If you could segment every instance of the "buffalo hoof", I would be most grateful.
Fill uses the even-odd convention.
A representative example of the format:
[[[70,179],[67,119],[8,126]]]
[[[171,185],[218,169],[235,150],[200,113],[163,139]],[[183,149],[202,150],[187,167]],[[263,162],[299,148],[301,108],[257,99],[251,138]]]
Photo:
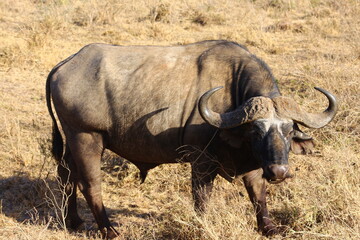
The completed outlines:
[[[113,239],[119,236],[119,233],[112,227],[108,227],[110,228],[104,228],[100,230],[101,232],[102,238],[105,239]]]
[[[66,225],[68,225],[66,226],[73,230],[78,230],[80,227],[84,222],[81,218],[77,216],[78,217],[75,217],[68,221]]]
[[[266,226],[259,230],[262,232],[262,235],[267,236],[272,236],[278,234],[279,234],[279,230],[280,230],[277,226],[273,224],[270,224]]]

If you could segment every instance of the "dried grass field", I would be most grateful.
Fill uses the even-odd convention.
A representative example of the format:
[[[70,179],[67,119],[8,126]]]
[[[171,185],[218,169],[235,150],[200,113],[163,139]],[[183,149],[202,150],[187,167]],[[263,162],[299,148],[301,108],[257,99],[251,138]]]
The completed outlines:
[[[300,156],[291,154],[289,161],[295,177],[277,185],[268,186],[268,204],[271,217],[286,230],[282,235],[276,235],[272,239],[360,239],[360,0],[354,0],[201,0],[163,1],[147,0],[102,0],[1,0],[0,5],[0,239],[100,239],[93,217],[83,197],[79,200],[80,212],[86,223],[81,231],[73,232],[62,229],[60,189],[57,189],[55,160],[50,155],[51,121],[45,104],[45,80],[52,67],[88,43],[97,42],[125,45],[179,45],[207,39],[227,39],[243,44],[271,67],[283,94],[292,97],[309,111],[319,111],[327,107],[326,99],[314,90],[315,86],[324,88],[335,94],[340,102],[340,110],[332,123],[321,129],[305,131],[316,139],[316,150],[312,155]],[[220,178],[215,179],[215,188],[210,201],[208,212],[202,217],[197,216],[193,210],[190,190],[190,168],[188,164],[162,165],[150,171],[145,183],[140,184],[136,167],[108,152],[103,158],[103,191],[104,203],[112,221],[123,239],[179,239],[183,240],[266,239],[257,232],[255,214],[244,187],[241,182],[231,184]]]

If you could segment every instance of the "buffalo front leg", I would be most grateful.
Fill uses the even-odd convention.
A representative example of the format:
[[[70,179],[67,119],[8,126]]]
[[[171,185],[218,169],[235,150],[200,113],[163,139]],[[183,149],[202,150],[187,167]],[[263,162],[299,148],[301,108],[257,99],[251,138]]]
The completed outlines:
[[[103,203],[101,189],[101,177],[100,160],[104,149],[103,144],[103,139],[101,135],[97,133],[85,133],[81,132],[70,135],[68,138],[70,149],[77,168],[78,182],[79,189],[83,194],[94,216],[103,237],[108,239],[115,238],[118,234],[114,228],[111,225],[105,210]]]
[[[257,221],[258,229],[265,235],[270,235],[278,233],[276,227],[270,220],[266,202],[266,183],[264,178],[262,177],[263,173],[262,169],[258,169],[247,173],[243,176],[243,180],[251,201],[253,204],[255,209]]]
[[[192,163],[192,192],[194,204],[195,211],[201,214],[206,210],[206,204],[211,193],[213,185],[213,182],[217,174],[217,165],[212,162],[214,160],[204,157],[198,159]]]
[[[66,146],[65,154],[62,161],[58,165],[58,174],[60,179],[61,189],[66,196],[62,199],[66,199],[64,212],[62,213],[67,216],[65,216],[66,225],[72,229],[76,229],[83,223],[82,219],[78,216],[76,197],[77,193],[77,184],[76,180],[77,176],[76,171],[76,167],[73,161],[70,150],[68,146]]]

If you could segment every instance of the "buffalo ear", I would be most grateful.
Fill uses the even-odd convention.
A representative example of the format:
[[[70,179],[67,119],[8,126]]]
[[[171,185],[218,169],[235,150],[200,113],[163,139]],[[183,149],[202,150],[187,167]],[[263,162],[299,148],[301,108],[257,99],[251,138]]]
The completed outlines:
[[[291,142],[291,150],[296,154],[303,154],[303,155],[312,153],[312,151],[315,146],[313,139],[309,136],[301,131],[297,125],[295,123],[293,136]]]
[[[307,155],[305,154],[310,154],[314,151],[312,151],[315,145],[313,141],[314,140],[302,140],[292,139],[291,144],[291,150],[296,154],[300,154]]]

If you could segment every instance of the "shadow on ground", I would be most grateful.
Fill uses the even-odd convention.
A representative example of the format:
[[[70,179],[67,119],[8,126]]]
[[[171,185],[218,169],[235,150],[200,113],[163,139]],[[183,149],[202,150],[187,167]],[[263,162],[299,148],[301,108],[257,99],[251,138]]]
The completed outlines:
[[[7,178],[0,178],[0,213],[21,223],[34,224],[46,224],[50,221],[53,223],[49,224],[49,229],[59,229],[60,226],[56,220],[55,210],[49,204],[49,200],[60,202],[60,194],[57,181],[49,179],[32,179],[25,173],[21,173],[17,175]],[[136,204],[130,208],[126,208],[116,209],[106,208],[111,221],[117,228],[117,222],[121,222],[121,219],[127,217],[132,217],[145,219],[162,217],[152,212],[146,212],[138,210]],[[92,235],[97,228],[91,212],[87,205],[86,201],[82,198],[78,198],[79,214],[85,221],[85,225],[78,230],[82,231],[86,230],[90,232],[86,233]]]

